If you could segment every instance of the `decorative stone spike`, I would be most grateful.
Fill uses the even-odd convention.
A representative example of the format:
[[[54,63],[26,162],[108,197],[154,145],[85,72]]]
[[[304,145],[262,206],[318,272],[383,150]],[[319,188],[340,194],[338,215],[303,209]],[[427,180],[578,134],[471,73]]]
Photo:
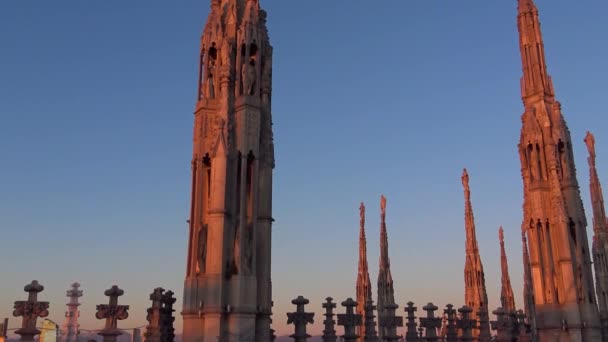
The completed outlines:
[[[63,325],[62,330],[61,342],[76,342],[79,334],[78,328],[79,328],[78,320],[80,313],[78,310],[79,303],[78,300],[82,295],[84,291],[80,290],[80,284],[76,282],[71,285],[72,289],[68,290],[66,296],[70,298],[70,300],[67,304],[67,310],[65,314],[66,318]]]
[[[334,327],[336,322],[333,318],[334,315],[333,310],[337,305],[333,302],[333,298],[327,296],[326,302],[321,305],[325,310],[325,319],[323,322],[325,327],[322,338],[324,342],[336,342],[337,340],[336,332]]]
[[[122,331],[117,328],[117,321],[128,318],[128,313],[129,305],[118,305],[118,297],[123,295],[124,291],[117,286],[115,285],[103,293],[109,297],[109,304],[103,304],[97,305],[96,310],[97,308],[96,317],[98,319],[106,319],[105,328],[98,332],[98,335],[102,336],[104,342],[116,342],[119,335],[122,335]]]
[[[375,328],[376,324],[374,320],[375,316],[373,311],[376,310],[376,306],[374,305],[371,299],[366,302],[365,308],[365,331],[364,342],[378,342],[378,336]]]
[[[434,312],[439,308],[432,303],[428,303],[428,304],[422,308],[427,312],[427,317],[420,319],[421,323],[421,327],[425,328],[425,333],[426,331],[425,337],[426,341],[436,341],[439,339],[437,333],[437,329],[441,327],[441,317],[435,317]]]
[[[13,316],[18,317],[22,316],[22,327],[14,332],[21,336],[21,341],[34,341],[34,336],[40,334],[40,330],[36,329],[36,322],[38,317],[43,318],[48,316],[49,302],[38,302],[37,297],[38,293],[43,291],[45,288],[34,279],[32,282],[24,287],[24,291],[28,293],[28,301],[15,301]]]
[[[295,328],[295,333],[289,336],[296,342],[306,342],[310,336],[306,332],[306,325],[309,323],[314,323],[313,316],[314,318],[314,313],[309,313],[305,312],[304,305],[309,304],[309,300],[299,295],[296,299],[292,300],[292,304],[296,305],[296,312],[287,313],[288,319],[287,324],[294,324]]]
[[[476,315],[477,315],[479,324],[479,329],[478,342],[490,342],[492,337],[490,332],[490,328],[489,315],[486,308],[482,306],[479,310]]]
[[[413,302],[409,301],[404,309],[407,314],[406,319],[407,321],[406,326],[407,328],[405,337],[406,341],[411,342],[418,341],[418,334],[416,330],[417,325],[416,320],[415,312],[417,311],[417,307],[415,307]]]
[[[473,341],[472,331],[476,326],[476,320],[471,318],[472,309],[468,306],[464,306],[457,310],[461,315],[460,319],[457,322],[457,326],[461,331],[461,341]]]
[[[144,335],[144,342],[159,342],[161,339],[161,308],[162,304],[161,302],[164,290],[158,286],[149,297],[152,302],[152,306],[147,309],[147,316],[146,318],[149,323],[146,328]]]
[[[396,341],[401,339],[401,336],[397,335],[397,327],[403,327],[403,317],[399,316],[396,316],[395,312],[398,307],[398,304],[386,304],[385,307],[385,315],[380,318],[379,327],[383,328],[383,331],[385,331],[385,334],[382,338],[386,341]]]
[[[161,342],[173,342],[175,337],[175,333],[174,325],[175,317],[173,317],[173,311],[174,313],[173,305],[176,301],[176,298],[174,298],[174,292],[169,290],[162,295],[161,299],[162,307],[160,311],[161,335]]]
[[[446,342],[458,342],[458,338],[457,317],[457,313],[452,304],[448,304],[444,312],[447,317],[447,323]]]
[[[354,310],[357,304],[352,298],[348,298],[348,299],[340,304],[347,309],[345,314],[338,314],[338,325],[343,326],[344,328],[344,335],[341,336],[345,342],[355,342],[359,336],[356,333],[356,327],[361,325],[362,319],[362,315],[356,314]]]

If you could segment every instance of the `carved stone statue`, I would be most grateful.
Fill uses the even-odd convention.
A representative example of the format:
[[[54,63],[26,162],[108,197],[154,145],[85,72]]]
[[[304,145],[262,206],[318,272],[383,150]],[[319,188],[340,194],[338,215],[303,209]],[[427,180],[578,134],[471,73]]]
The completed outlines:
[[[586,135],[584,141],[586,145],[589,152],[590,156],[595,157],[596,153],[595,152],[595,140],[593,134],[592,134],[588,131],[587,130]]]
[[[243,83],[243,95],[252,95],[255,93],[256,77],[255,63],[253,60],[249,63],[243,64],[241,71],[241,76]]]
[[[208,227],[205,223],[199,230],[198,235],[198,248],[197,253],[198,269],[200,273],[206,273],[206,263],[207,241],[207,235]]]
[[[228,66],[230,62],[230,58],[232,53],[232,47],[228,40],[224,40],[220,53],[221,53],[221,60],[222,66]]]
[[[215,99],[214,78],[216,66],[217,54],[217,50],[215,47],[215,42],[209,50],[207,57],[207,70],[206,74],[207,92],[207,97],[210,99]]]

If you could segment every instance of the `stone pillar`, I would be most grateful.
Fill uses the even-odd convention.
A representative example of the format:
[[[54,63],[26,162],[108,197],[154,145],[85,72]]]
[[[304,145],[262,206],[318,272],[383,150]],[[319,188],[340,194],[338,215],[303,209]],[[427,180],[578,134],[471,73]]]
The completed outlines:
[[[327,296],[326,302],[321,305],[325,310],[325,320],[323,321],[324,325],[323,336],[322,335],[323,342],[336,342],[337,340],[336,332],[334,327],[336,322],[333,318],[334,314],[332,309],[336,308],[336,303],[332,302],[333,298]]]
[[[532,342],[532,337],[529,324],[526,323],[526,318],[525,314],[522,310],[518,310],[516,314],[517,320],[517,330],[518,328],[517,335],[517,341],[520,342]]]
[[[66,296],[70,298],[70,300],[67,304],[67,310],[65,314],[66,318],[62,328],[62,333],[61,342],[76,342],[79,334],[78,329],[79,328],[78,319],[80,312],[78,311],[78,307],[80,304],[77,300],[83,295],[83,291],[79,289],[80,284],[76,282],[71,285],[72,287],[69,291],[68,289]]]
[[[356,327],[362,324],[362,315],[358,314],[355,314],[354,310],[357,304],[352,298],[348,298],[348,299],[340,304],[347,309],[345,314],[338,314],[338,325],[344,326],[344,335],[341,336],[344,342],[355,342],[359,336],[356,333]]]
[[[413,342],[418,341],[418,335],[416,329],[417,326],[415,312],[417,311],[417,307],[415,307],[413,302],[409,301],[404,309],[407,314],[406,318],[407,322],[406,324],[407,328],[406,334],[405,338],[407,342]]]
[[[146,328],[146,332],[144,334],[144,342],[161,342],[161,314],[160,312],[162,304],[161,302],[164,289],[159,287],[154,289],[153,293],[149,297],[152,302],[152,306],[147,309],[147,315],[146,320],[149,322]]]
[[[177,301],[174,297],[174,293],[169,290],[164,293],[161,297],[162,306],[160,310],[160,322],[161,342],[173,342],[175,337],[175,331],[173,323],[174,323],[175,319],[173,316],[174,309],[173,308],[173,304]]]
[[[457,313],[452,304],[448,304],[445,308],[444,313],[447,317],[447,325],[446,342],[458,342],[458,330],[456,322],[457,322]]]
[[[364,342],[378,342],[378,336],[376,330],[376,325],[374,320],[375,316],[373,311],[376,310],[376,307],[371,299],[367,301],[367,302],[364,308],[365,314],[365,331]]]
[[[489,317],[488,313],[487,308],[483,307],[478,310],[477,314],[479,325],[479,329],[478,342],[490,342],[492,337],[490,331],[490,326]]]
[[[461,315],[460,319],[457,322],[457,326],[461,331],[461,341],[473,341],[473,336],[472,331],[476,325],[476,320],[471,318],[472,308],[464,306],[457,310]]]
[[[305,312],[304,307],[307,304],[309,304],[309,300],[304,298],[303,296],[298,296],[296,299],[292,300],[292,304],[296,305],[296,312],[291,313],[287,313],[288,319],[287,324],[294,324],[295,328],[295,333],[289,336],[296,342],[306,342],[310,336],[306,332],[306,325],[309,323],[314,323],[313,316],[314,318],[314,313],[309,313]]]
[[[110,289],[106,290],[104,294],[109,297],[109,304],[101,304],[97,306],[96,319],[106,319],[105,327],[97,333],[103,337],[103,342],[116,342],[118,336],[123,333],[117,328],[117,321],[125,319],[128,317],[128,313],[129,305],[118,305],[118,297],[123,295],[124,291],[118,288],[118,286],[114,285]]]
[[[428,304],[422,308],[427,312],[427,317],[420,319],[421,323],[421,327],[424,327],[426,332],[425,337],[425,341],[436,341],[439,339],[437,335],[437,329],[441,327],[441,317],[435,317],[434,312],[439,308],[432,303],[428,303]]]
[[[36,322],[38,317],[44,318],[48,316],[49,302],[38,302],[37,297],[38,293],[43,291],[44,287],[39,284],[37,280],[33,280],[32,282],[24,287],[24,291],[28,293],[28,301],[16,301],[14,304],[14,309],[13,316],[17,317],[22,316],[22,327],[14,332],[21,336],[21,341],[34,341],[34,336],[41,333],[36,327]]]
[[[502,308],[498,308],[491,313],[497,316],[497,320],[492,322],[492,329],[497,331],[496,340],[500,342],[509,342],[517,338],[518,334],[518,324],[516,314],[512,312],[507,312]]]
[[[396,341],[402,339],[397,333],[397,327],[403,327],[403,317],[399,316],[396,316],[396,310],[399,306],[396,304],[386,304],[385,307],[385,316],[380,318],[379,326],[384,328],[385,334],[382,338],[386,341]]]

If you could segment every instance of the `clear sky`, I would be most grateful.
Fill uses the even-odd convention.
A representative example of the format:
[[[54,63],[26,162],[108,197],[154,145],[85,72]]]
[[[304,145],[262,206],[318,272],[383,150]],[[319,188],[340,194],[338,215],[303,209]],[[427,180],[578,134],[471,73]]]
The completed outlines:
[[[396,298],[400,308],[407,302],[463,305],[464,295],[464,205],[460,178],[463,166],[469,169],[480,250],[485,268],[490,307],[498,307],[500,289],[498,227],[503,224],[517,306],[521,305],[521,225],[522,187],[517,149],[522,109],[519,86],[521,72],[514,0],[421,1],[387,0],[264,0],[274,52],[273,111],[276,152],[274,192],[273,263],[274,323],[280,334],[290,333],[285,313],[294,309],[289,301],[300,294],[312,300],[309,309],[317,312],[313,334],[322,330],[321,302],[329,295],[341,301],[355,295],[359,201],[367,204],[368,255],[375,299],[377,278],[380,194],[386,195],[389,244]],[[12,302],[26,297],[22,286],[36,278],[46,287],[40,298],[51,302],[49,318],[62,323],[68,285],[77,280],[83,284],[81,324],[84,329],[99,329],[103,323],[94,318],[95,304],[106,303],[103,291],[115,283],[126,291],[120,301],[131,306],[130,317],[118,325],[125,328],[144,325],[149,293],[158,285],[176,291],[180,310],[186,258],[192,128],[196,89],[199,40],[209,9],[209,0],[64,1],[0,1],[0,317],[12,317]],[[608,122],[605,108],[608,50],[607,1],[538,0],[548,65],[572,135],[582,197],[591,223],[584,133],[589,128],[596,134],[600,179],[608,188]],[[182,330],[179,314],[175,328]],[[11,318],[11,328],[21,323]]]

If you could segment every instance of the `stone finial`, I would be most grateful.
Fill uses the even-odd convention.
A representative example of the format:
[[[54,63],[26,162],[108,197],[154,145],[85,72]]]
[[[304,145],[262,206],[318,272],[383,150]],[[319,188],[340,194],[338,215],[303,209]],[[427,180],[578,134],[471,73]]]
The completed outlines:
[[[396,316],[396,309],[398,308],[398,304],[390,303],[384,306],[385,310],[385,314],[381,317],[378,325],[383,329],[385,333],[382,338],[386,341],[396,341],[401,339],[401,336],[397,335],[397,327],[403,327],[403,317],[399,316]]]
[[[595,150],[595,139],[593,134],[588,131],[587,131],[585,136],[584,141],[587,147],[589,154],[591,158],[595,158],[596,153]]]
[[[363,202],[361,202],[360,205],[359,209],[360,211],[360,225],[363,226],[364,226],[365,220],[365,206]]]
[[[118,329],[116,321],[128,318],[128,313],[129,305],[118,305],[118,297],[123,295],[124,291],[114,284],[110,289],[106,290],[104,294],[109,297],[109,304],[100,304],[96,306],[97,311],[95,315],[97,319],[106,319],[106,323],[104,329],[103,329],[97,333],[103,337],[104,342],[117,342],[117,336],[122,335],[122,331]]]
[[[357,304],[352,298],[348,298],[348,299],[340,304],[347,309],[345,314],[338,314],[338,325],[343,326],[344,328],[344,335],[341,336],[345,342],[352,342],[356,341],[359,336],[356,333],[356,327],[362,325],[362,315],[358,314],[355,314],[354,310]]]
[[[435,341],[439,339],[437,335],[437,329],[441,327],[441,317],[435,317],[435,312],[438,308],[433,303],[429,303],[422,308],[426,313],[426,317],[420,318],[420,327],[424,329],[426,333],[424,338],[428,341]]]
[[[326,302],[321,305],[325,310],[325,320],[323,321],[325,328],[323,331],[323,337],[322,335],[323,342],[336,342],[337,338],[335,328],[335,321],[333,318],[334,314],[332,309],[335,309],[337,305],[333,302],[333,298],[327,296]]]
[[[510,341],[517,338],[519,333],[518,328],[517,313],[512,311],[507,311],[502,308],[498,308],[491,313],[497,316],[497,320],[492,322],[492,329],[497,331],[497,337],[498,341]]]
[[[147,315],[146,320],[149,322],[146,328],[144,335],[144,342],[160,342],[161,338],[161,314],[160,312],[162,304],[161,302],[164,290],[163,288],[158,287],[153,290],[149,297],[152,302],[152,306],[147,309]]]
[[[309,336],[306,332],[306,325],[314,323],[313,316],[314,318],[314,313],[309,313],[305,312],[304,305],[309,304],[309,300],[299,295],[296,299],[292,300],[292,304],[296,305],[296,312],[287,313],[288,319],[287,324],[294,324],[295,328],[295,333],[289,336],[297,342],[306,342]]]
[[[491,342],[490,323],[487,310],[485,307],[481,307],[477,313],[478,320],[479,324],[479,334],[477,340],[480,342]]]
[[[427,317],[420,318],[420,326],[425,328],[425,339],[428,341],[435,341],[439,339],[437,333],[437,329],[441,327],[441,317],[435,317],[434,312],[439,308],[432,303],[429,303],[422,308],[427,312]]]
[[[375,328],[376,324],[374,320],[375,316],[373,311],[376,310],[376,307],[371,299],[366,302],[365,308],[365,335],[363,340],[366,342],[377,342],[378,338],[377,333]]]
[[[461,178],[464,190],[465,190],[465,194],[470,193],[469,181],[469,177],[468,172],[466,168],[464,168],[463,171]]]
[[[71,298],[74,297],[79,298],[77,297],[82,297],[83,293],[83,291],[79,289],[81,285],[77,282],[75,282],[71,285],[71,289],[66,291],[66,296]]]
[[[386,212],[386,197],[383,195],[381,195],[380,208],[381,206],[381,215],[384,216]]]
[[[447,304],[444,313],[447,317],[447,323],[446,342],[458,342],[458,330],[456,322],[457,322],[457,313],[452,304]]]
[[[476,326],[476,320],[471,318],[470,314],[474,311],[470,307],[464,306],[457,310],[461,315],[460,319],[457,322],[457,327],[462,330],[461,341],[473,341],[472,331]]]
[[[36,322],[38,317],[43,318],[48,316],[49,302],[38,302],[37,297],[38,293],[43,291],[45,288],[34,279],[32,282],[24,287],[24,291],[28,293],[28,301],[15,301],[14,306],[13,316],[18,317],[22,317],[22,327],[14,332],[21,336],[21,340],[26,341],[34,341],[34,336],[41,333],[36,327]]]
[[[418,335],[416,329],[417,326],[415,312],[417,311],[417,307],[415,307],[413,302],[409,301],[406,305],[408,305],[403,310],[407,313],[406,320],[407,320],[406,327],[407,327],[406,334],[406,341],[411,342],[418,341]]]
[[[173,325],[175,318],[172,313],[176,311],[173,309],[173,305],[176,301],[176,298],[174,298],[174,292],[170,290],[164,293],[161,298],[162,307],[160,311],[160,322],[161,342],[173,342],[175,337],[175,330]]]

